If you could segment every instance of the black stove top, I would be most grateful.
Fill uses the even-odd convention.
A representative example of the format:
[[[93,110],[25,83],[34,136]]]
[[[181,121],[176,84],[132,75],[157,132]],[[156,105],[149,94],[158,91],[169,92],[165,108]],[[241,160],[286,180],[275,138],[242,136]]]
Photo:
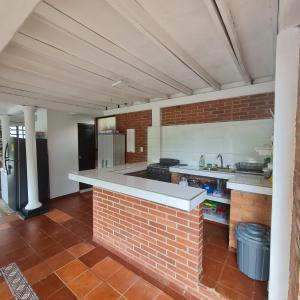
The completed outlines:
[[[148,173],[148,178],[151,179],[168,182],[172,181],[171,180],[171,176],[169,171],[169,167],[172,166],[178,165],[180,162],[179,160],[175,159],[161,158],[159,163],[156,163],[148,165],[147,169]]]
[[[174,166],[179,164],[180,162],[180,161],[176,159],[162,158],[161,158],[159,163],[150,164],[149,166],[159,168],[157,167],[165,168],[169,168],[170,166]]]
[[[148,165],[148,169],[149,167],[152,168],[156,168],[165,169],[169,169],[170,166],[168,165],[163,165],[159,163],[156,163]]]

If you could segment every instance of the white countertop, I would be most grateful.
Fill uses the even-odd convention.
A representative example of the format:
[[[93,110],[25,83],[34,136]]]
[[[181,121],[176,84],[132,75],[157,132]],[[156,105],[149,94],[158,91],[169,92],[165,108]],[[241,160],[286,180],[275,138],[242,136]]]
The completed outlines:
[[[227,188],[231,189],[236,190],[253,193],[268,195],[272,195],[272,183],[268,180],[264,179],[264,177],[259,175],[237,174],[235,174],[227,183]]]
[[[230,189],[253,193],[268,195],[272,195],[272,186],[271,182],[267,180],[261,175],[256,175],[235,173],[215,171],[202,170],[196,167],[190,166],[176,166],[170,168],[170,171],[176,173],[207,177],[223,179],[228,180],[227,184],[227,188]]]
[[[146,169],[147,165],[146,163],[139,163],[137,164],[129,164],[109,169],[96,169],[84,171],[77,171],[69,173],[69,179],[88,184],[101,188],[125,194],[143,199],[187,211],[191,211],[206,199],[206,191],[202,189],[190,187],[185,187],[180,185],[131,176],[126,175],[126,174],[139,171]]]
[[[215,171],[203,170],[193,166],[173,166],[175,167],[170,167],[170,172],[199,176],[209,177],[214,178],[225,179],[227,180],[231,178],[235,175],[234,173],[226,172]]]

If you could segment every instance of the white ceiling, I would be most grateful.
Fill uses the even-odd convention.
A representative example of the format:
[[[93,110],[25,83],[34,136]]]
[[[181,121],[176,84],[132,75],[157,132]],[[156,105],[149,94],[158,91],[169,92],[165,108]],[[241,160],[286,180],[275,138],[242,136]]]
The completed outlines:
[[[277,1],[269,0],[134,0],[47,0],[39,3],[5,48],[0,54],[0,102],[37,105],[42,107],[97,114],[106,107],[115,107],[119,105],[158,98],[169,99],[176,95],[191,95],[202,91],[222,89],[238,85],[246,85],[252,82],[273,80],[275,59],[275,43],[277,28]],[[122,84],[112,87],[113,83],[120,80]]]

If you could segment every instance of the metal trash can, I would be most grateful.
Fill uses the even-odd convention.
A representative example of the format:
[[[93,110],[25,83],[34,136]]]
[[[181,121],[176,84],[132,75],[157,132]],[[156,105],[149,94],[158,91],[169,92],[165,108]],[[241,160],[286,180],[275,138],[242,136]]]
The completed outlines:
[[[237,263],[240,271],[249,277],[255,280],[266,281],[269,279],[270,248],[270,228],[266,226],[258,224],[252,223],[238,223],[235,227],[235,235],[237,242]]]

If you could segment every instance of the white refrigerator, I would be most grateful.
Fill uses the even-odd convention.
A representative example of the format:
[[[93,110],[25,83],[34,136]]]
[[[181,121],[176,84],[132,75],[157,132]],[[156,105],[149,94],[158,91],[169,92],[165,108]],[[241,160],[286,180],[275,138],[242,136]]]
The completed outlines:
[[[111,134],[102,134],[102,133],[98,135],[98,168],[111,168],[115,166],[125,164],[125,135],[117,133]]]

